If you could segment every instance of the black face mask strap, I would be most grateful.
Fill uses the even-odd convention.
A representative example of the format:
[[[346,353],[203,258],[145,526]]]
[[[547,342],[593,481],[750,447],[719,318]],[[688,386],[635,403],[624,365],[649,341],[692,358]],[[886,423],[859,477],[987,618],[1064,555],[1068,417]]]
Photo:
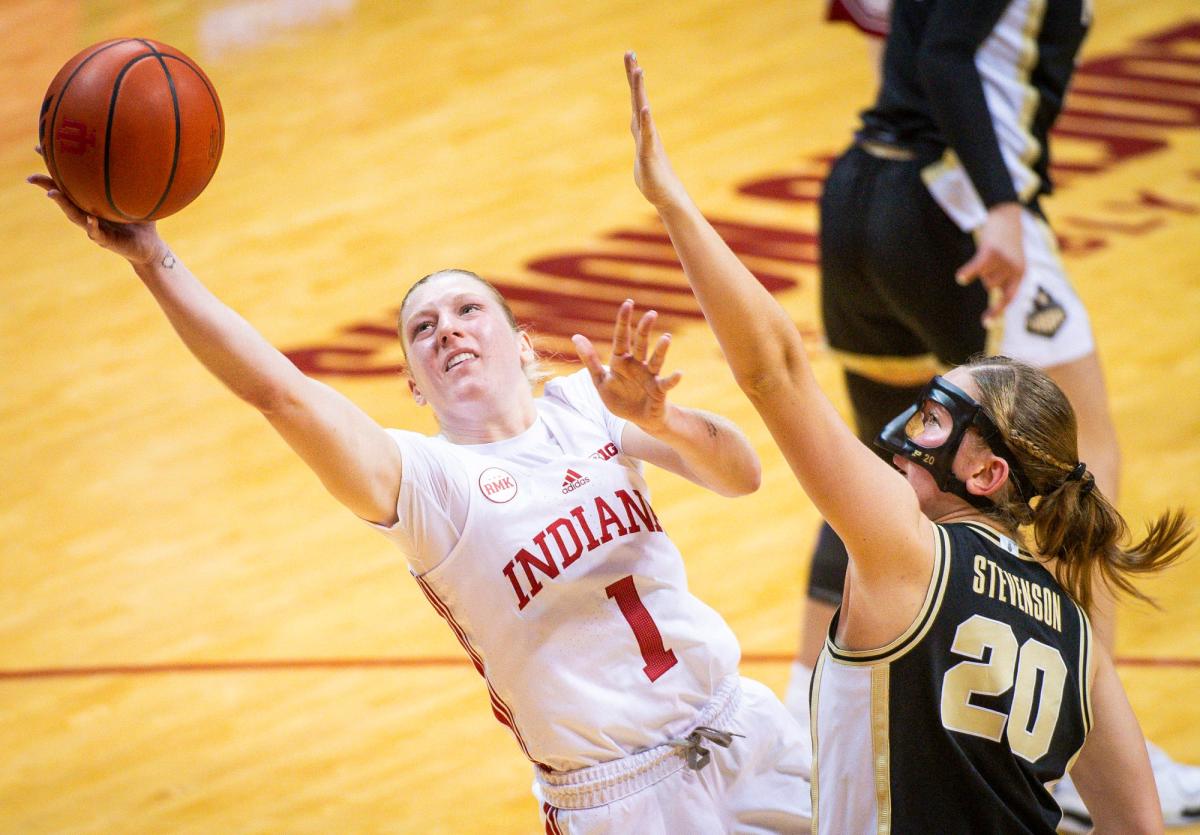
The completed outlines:
[[[992,503],[984,497],[970,494],[964,483],[953,473],[953,463],[967,431],[974,426],[980,413],[978,408],[968,396],[938,376],[927,389],[924,396],[945,407],[951,416],[952,424],[948,435],[942,447],[947,452],[939,456],[937,471],[932,471],[939,489],[955,494],[977,507],[985,508]],[[964,407],[974,408],[974,412],[964,421],[962,413]]]
[[[952,465],[956,452],[967,429],[971,426],[979,407],[968,396],[939,376],[932,379],[920,392],[913,406],[896,417],[885,427],[876,440],[875,444],[892,453],[912,460],[930,473],[939,489],[954,494],[978,507],[985,508],[990,504],[987,500],[970,494],[963,483],[953,474]],[[939,447],[932,449],[921,447],[907,437],[906,427],[911,418],[920,412],[926,400],[932,400],[946,409],[952,418],[947,438]]]
[[[1008,463],[1012,483],[1017,491],[1019,500],[1027,506],[1038,493],[1035,487],[1024,471],[1015,455],[1005,442],[1003,436],[996,425],[980,405],[973,419],[973,425],[992,451]],[[989,500],[986,506],[995,504]]]
[[[973,494],[968,491],[965,483],[955,477],[951,474],[950,478],[944,486],[940,485],[938,486],[946,492],[949,492],[962,498],[975,507],[982,510],[986,510],[995,506],[994,502],[987,496]]]
[[[875,444],[889,451],[911,459],[931,473],[939,489],[956,495],[977,508],[985,510],[995,506],[989,497],[971,494],[964,483],[953,474],[952,464],[968,428],[976,429],[992,451],[1008,463],[1011,479],[1021,501],[1027,504],[1036,495],[1036,491],[993,421],[980,404],[959,388],[938,375],[924,387],[915,404],[888,424],[877,439]],[[932,400],[942,405],[950,413],[953,424],[945,441],[937,450],[923,449],[904,436],[904,425],[920,409],[926,400]]]

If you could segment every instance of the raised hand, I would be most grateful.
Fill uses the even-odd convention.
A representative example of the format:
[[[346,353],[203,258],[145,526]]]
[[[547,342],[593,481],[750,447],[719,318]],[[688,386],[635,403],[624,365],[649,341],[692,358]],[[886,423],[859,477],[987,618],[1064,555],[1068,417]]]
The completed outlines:
[[[52,178],[45,174],[35,174],[27,177],[27,182],[44,190],[47,196],[57,204],[67,218],[74,224],[85,230],[89,238],[98,245],[124,257],[136,266],[170,257],[169,249],[158,235],[154,222],[136,223],[116,223],[89,215],[73,203],[58,187]]]
[[[631,131],[634,137],[636,150],[634,172],[635,183],[648,201],[657,208],[687,202],[689,198],[681,182],[673,170],[663,148],[652,118],[645,86],[643,70],[638,66],[636,55],[632,52],[626,52],[624,58],[625,68],[631,96]]]
[[[663,425],[667,409],[666,395],[680,380],[683,372],[677,371],[663,378],[660,374],[670,342],[670,334],[661,334],[648,358],[647,353],[651,329],[658,315],[652,309],[642,315],[635,328],[632,324],[634,305],[633,300],[625,300],[619,308],[615,323],[610,366],[605,368],[592,344],[586,337],[576,334],[572,339],[579,357],[590,372],[593,382],[605,405],[613,414],[631,421],[651,434]]]

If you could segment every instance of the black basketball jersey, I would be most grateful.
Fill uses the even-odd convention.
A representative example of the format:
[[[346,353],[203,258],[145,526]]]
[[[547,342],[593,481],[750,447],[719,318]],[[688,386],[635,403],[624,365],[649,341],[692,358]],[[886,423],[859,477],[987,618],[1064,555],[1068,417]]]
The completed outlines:
[[[1090,728],[1091,632],[1086,615],[1039,562],[993,529],[977,523],[937,524],[934,572],[922,609],[906,633],[878,650],[848,651],[835,646],[836,616],[814,675],[812,688],[814,833],[1054,833],[1062,815],[1049,790],[1073,763]]]
[[[986,206],[1015,199],[1034,204],[1039,194],[1049,193],[1047,136],[1062,107],[1078,51],[1091,23],[1091,0],[972,0],[968,3],[945,0],[895,0],[885,50],[882,81],[876,102],[862,117],[866,134],[926,149],[935,156],[950,148],[954,155],[948,164],[962,164]]]

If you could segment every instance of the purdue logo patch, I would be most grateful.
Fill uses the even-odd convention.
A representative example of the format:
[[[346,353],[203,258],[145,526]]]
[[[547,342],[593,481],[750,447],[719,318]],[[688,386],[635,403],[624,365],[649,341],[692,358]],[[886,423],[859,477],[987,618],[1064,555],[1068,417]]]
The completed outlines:
[[[1033,302],[1033,307],[1026,319],[1026,329],[1030,333],[1047,338],[1052,338],[1060,330],[1066,319],[1066,311],[1045,289],[1039,286]]]

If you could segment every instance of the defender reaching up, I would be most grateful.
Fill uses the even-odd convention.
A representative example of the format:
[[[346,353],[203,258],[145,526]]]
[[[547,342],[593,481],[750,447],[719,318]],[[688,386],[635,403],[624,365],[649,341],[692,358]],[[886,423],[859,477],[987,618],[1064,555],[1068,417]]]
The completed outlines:
[[[1155,789],[1137,722],[1106,651],[1094,644],[1085,611],[1094,575],[1128,591],[1130,573],[1159,570],[1178,556],[1190,539],[1189,525],[1179,514],[1161,517],[1138,546],[1124,546],[1125,526],[1077,457],[1075,418],[1063,393],[1040,370],[1003,358],[987,358],[934,378],[879,438],[894,454],[894,469],[862,445],[818,387],[795,324],[704,219],[670,166],[651,117],[642,72],[632,54],[626,56],[636,151],[635,182],[662,219],[697,297],[740,386],[758,410],[804,490],[847,546],[851,558],[846,593],[816,672],[813,687],[813,829],[823,833],[876,833],[885,821],[896,831],[1052,833],[1062,816],[1049,791],[1070,765],[1102,832],[1153,832],[1163,827]],[[1031,530],[1037,553],[1022,547],[1022,530]]]

